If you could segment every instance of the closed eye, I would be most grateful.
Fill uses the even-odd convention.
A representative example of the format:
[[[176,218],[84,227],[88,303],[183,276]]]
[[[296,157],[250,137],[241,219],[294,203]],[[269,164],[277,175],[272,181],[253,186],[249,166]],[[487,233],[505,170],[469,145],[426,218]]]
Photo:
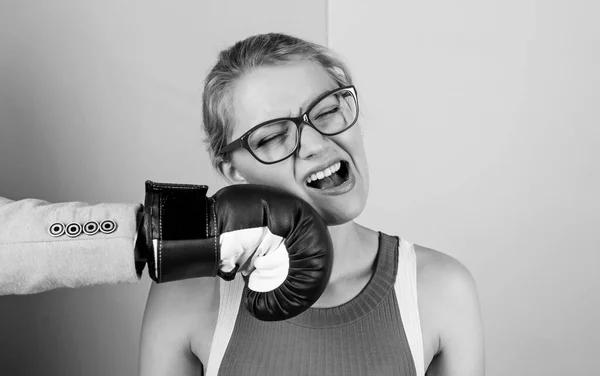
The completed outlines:
[[[263,147],[264,146],[268,144],[273,144],[274,142],[282,140],[285,135],[286,137],[286,132],[282,132],[282,133],[275,134],[265,138],[261,139],[257,144],[257,148]]]
[[[339,107],[334,107],[334,108],[328,111],[321,113],[320,114],[316,116],[315,120],[319,119],[320,118],[328,115],[333,114],[339,111]]]

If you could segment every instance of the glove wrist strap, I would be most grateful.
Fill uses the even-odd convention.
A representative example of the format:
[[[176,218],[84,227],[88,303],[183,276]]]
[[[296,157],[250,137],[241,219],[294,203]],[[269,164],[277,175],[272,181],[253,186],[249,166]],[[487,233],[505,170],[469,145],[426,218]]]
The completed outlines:
[[[144,213],[146,240],[146,247],[150,252],[148,263],[150,277],[158,283],[208,276],[217,276],[220,256],[218,235],[214,233],[214,216],[211,212],[212,204],[206,196],[208,187],[204,185],[172,184],[157,183],[147,180]]]

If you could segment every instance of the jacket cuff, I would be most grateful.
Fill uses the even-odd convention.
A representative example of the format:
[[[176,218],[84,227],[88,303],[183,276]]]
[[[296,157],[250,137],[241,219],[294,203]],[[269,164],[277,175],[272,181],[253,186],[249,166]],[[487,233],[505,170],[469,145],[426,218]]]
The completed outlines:
[[[13,294],[31,294],[58,288],[69,287],[73,288],[101,284],[134,283],[139,281],[140,275],[135,267],[134,251],[138,224],[136,220],[141,204],[105,204],[91,205],[78,202],[51,204],[44,201],[31,199],[11,202],[0,206],[0,278],[0,295]]]

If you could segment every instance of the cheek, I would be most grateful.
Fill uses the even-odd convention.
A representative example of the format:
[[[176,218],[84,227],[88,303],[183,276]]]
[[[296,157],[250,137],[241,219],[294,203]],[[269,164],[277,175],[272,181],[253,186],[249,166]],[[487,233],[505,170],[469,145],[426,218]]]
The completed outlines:
[[[266,165],[257,161],[253,161],[239,166],[239,171],[248,183],[266,185],[275,187],[290,191],[294,182],[291,168],[285,164]]]
[[[339,146],[343,148],[349,155],[353,160],[358,167],[364,167],[366,164],[366,154],[364,142],[363,138],[361,134],[361,128],[357,125],[352,128],[347,132],[340,135],[346,137],[340,137],[339,142]]]
[[[262,165],[259,161],[257,165],[247,165],[244,171],[240,171],[248,183],[255,184],[265,185],[280,189],[296,197],[309,201],[309,200],[302,186],[299,186],[294,176],[294,167],[292,164],[293,159],[291,157],[288,163],[283,162],[273,165]]]
[[[363,137],[361,134],[361,130],[360,126],[356,126],[351,129],[351,132],[346,139],[342,140],[341,147],[344,148],[349,155],[358,171],[363,181],[365,190],[368,192],[369,180],[369,172],[366,151]]]

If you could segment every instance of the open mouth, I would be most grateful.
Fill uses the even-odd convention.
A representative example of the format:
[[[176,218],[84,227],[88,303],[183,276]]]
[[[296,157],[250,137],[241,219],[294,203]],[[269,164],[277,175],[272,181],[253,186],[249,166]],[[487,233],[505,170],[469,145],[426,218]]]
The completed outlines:
[[[348,162],[344,161],[341,161],[319,173],[311,175],[308,180],[307,183],[308,186],[315,189],[319,189],[323,190],[337,187],[348,181],[349,175],[349,169]]]

